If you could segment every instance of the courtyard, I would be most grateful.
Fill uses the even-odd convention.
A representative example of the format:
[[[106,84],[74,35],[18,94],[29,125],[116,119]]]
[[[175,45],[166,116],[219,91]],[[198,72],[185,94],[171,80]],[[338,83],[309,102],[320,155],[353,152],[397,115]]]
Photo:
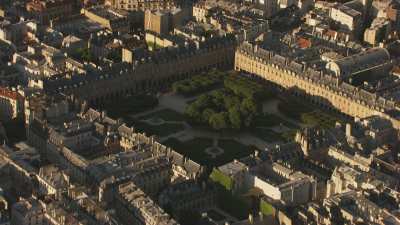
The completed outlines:
[[[258,149],[262,150],[283,143],[293,141],[296,133],[300,128],[319,125],[324,128],[332,127],[339,118],[321,111],[312,106],[301,103],[290,98],[283,98],[277,95],[270,95],[266,98],[262,98],[258,113],[251,114],[252,119],[250,124],[237,129],[230,127],[217,129],[209,124],[196,122],[186,114],[188,106],[203,98],[205,93],[209,95],[219,95],[218,91],[223,87],[212,84],[214,89],[203,87],[200,92],[196,89],[195,94],[180,94],[173,92],[164,93],[155,97],[145,96],[151,100],[151,104],[140,99],[133,98],[122,110],[112,113],[119,115],[129,126],[133,126],[137,130],[148,135],[155,135],[158,141],[186,156],[196,162],[209,167],[219,166],[238,158],[248,156]],[[235,96],[231,94],[227,97],[235,100]],[[242,116],[242,121],[247,119]],[[113,109],[116,103],[112,103]]]

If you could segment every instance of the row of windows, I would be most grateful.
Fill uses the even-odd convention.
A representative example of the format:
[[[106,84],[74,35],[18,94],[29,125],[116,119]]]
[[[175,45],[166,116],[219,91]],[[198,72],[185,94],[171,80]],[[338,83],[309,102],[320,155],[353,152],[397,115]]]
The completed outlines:
[[[320,96],[329,99],[333,100],[333,102],[337,103],[336,106],[349,114],[356,114],[353,116],[365,116],[371,114],[371,110],[366,107],[360,105],[350,101],[347,99],[325,90],[320,87],[313,85],[311,85],[305,81],[296,79],[294,79],[289,75],[284,74],[281,72],[269,66],[261,64],[252,60],[248,59],[244,59],[240,57],[236,58],[242,61],[243,68],[250,67],[249,71],[257,70],[252,67],[261,69],[265,72],[263,77],[268,80],[278,83],[282,85],[286,84],[290,84],[292,86],[297,86],[311,94]]]

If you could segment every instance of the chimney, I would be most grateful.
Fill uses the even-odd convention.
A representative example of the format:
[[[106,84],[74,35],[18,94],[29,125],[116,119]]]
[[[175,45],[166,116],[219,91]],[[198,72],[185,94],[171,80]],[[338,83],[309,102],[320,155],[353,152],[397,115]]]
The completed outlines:
[[[351,137],[352,135],[352,127],[350,123],[346,123],[346,137]]]

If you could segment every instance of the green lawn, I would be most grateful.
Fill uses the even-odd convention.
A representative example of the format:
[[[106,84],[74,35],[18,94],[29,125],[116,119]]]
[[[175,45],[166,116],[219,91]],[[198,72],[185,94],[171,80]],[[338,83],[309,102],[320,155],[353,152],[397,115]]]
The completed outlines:
[[[197,138],[184,142],[182,142],[177,139],[173,138],[169,138],[169,139],[162,143],[165,145],[172,148],[173,149],[183,155],[188,157],[194,161],[203,165],[210,165],[208,164],[212,162],[209,160],[212,160],[210,156],[204,151],[206,148],[210,147],[214,144],[213,143],[212,139],[204,138]]]
[[[298,125],[286,120],[278,115],[265,113],[262,115],[260,115],[255,118],[253,122],[253,125],[256,127],[264,127],[264,128],[268,127],[272,127],[281,125],[281,124],[289,128],[298,128]]]
[[[261,199],[260,202],[260,207],[259,205],[260,210],[264,215],[269,216],[267,215],[271,215],[273,214],[275,210],[273,206],[269,203],[263,199]]]
[[[158,99],[154,96],[150,95],[146,95],[142,94],[144,95],[137,95],[118,99],[106,104],[105,105],[102,109],[105,109],[110,117],[117,118],[122,118],[126,119],[128,115],[130,115],[146,111],[155,107],[158,105]]]
[[[222,165],[231,161],[236,158],[236,159],[244,157],[249,155],[255,151],[254,147],[244,145],[234,140],[228,139],[226,140],[219,140],[218,145],[220,148],[224,149],[224,153],[223,154],[219,156],[214,160],[216,165]]]
[[[219,140],[219,147],[224,148],[224,153],[220,155],[215,159],[205,152],[205,149],[213,145],[212,139],[204,138],[197,138],[184,142],[182,142],[174,138],[169,138],[171,139],[166,140],[163,144],[188,157],[194,161],[199,163],[203,165],[212,167],[215,166],[219,166],[229,162],[236,158],[244,157],[250,155],[254,149],[250,147],[233,140]]]
[[[330,128],[334,127],[337,120],[341,120],[340,119],[317,110],[312,112],[302,114],[301,118],[302,122],[308,125],[313,126],[317,125],[322,127],[325,128]]]
[[[210,179],[216,183],[217,183],[224,187],[226,190],[231,191],[233,187],[233,181],[231,177],[223,173],[216,168],[215,167],[210,175]]]
[[[278,107],[279,111],[288,117],[289,117],[296,120],[301,121],[301,118],[302,114],[312,112],[314,109],[308,105],[302,103],[294,99],[290,98],[289,99],[279,102]]]
[[[319,126],[323,128],[329,128],[334,127],[336,121],[340,119],[333,115],[324,112],[319,110],[317,106],[313,106],[305,103],[298,102],[297,100],[293,100],[289,99],[290,100],[280,102],[278,106],[279,111],[291,118],[309,126]]]
[[[173,124],[165,123],[161,125],[153,126],[155,125],[150,125],[145,122],[141,121],[137,121],[132,123],[129,125],[133,125],[135,129],[139,130],[140,132],[144,132],[148,135],[155,135],[159,137],[164,137],[178,132],[184,130],[184,126],[181,124]]]
[[[165,121],[183,121],[185,120],[185,116],[175,111],[168,109],[163,109],[146,115],[139,118],[140,119],[144,120],[152,118],[160,118],[164,120]]]
[[[299,126],[277,115],[265,113],[256,117],[253,123],[253,127],[249,130],[251,134],[265,141],[270,142],[276,142],[280,141],[283,142],[292,140],[297,129],[299,129]],[[285,132],[281,134],[274,131],[269,128],[280,126],[280,124],[292,130]]]
[[[254,128],[253,130],[252,128],[251,134],[261,139],[266,141],[267,142],[272,142],[283,141],[285,140],[280,134],[275,132],[272,130],[265,128]]]

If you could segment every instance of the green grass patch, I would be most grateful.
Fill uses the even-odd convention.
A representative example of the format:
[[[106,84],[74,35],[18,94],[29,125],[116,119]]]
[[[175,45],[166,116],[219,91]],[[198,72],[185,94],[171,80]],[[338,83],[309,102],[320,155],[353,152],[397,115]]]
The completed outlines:
[[[302,103],[297,101],[290,97],[288,100],[280,102],[278,106],[279,111],[283,113],[283,114],[308,126],[319,126],[323,128],[331,128],[335,126],[336,121],[341,120],[335,116],[329,114],[324,112],[317,109],[311,105]]]
[[[175,121],[180,122],[185,120],[185,116],[184,115],[172,110],[168,109],[163,109],[146,115],[139,118],[139,119],[144,120],[152,118],[160,118],[164,120],[165,121]]]
[[[226,190],[231,191],[233,186],[233,180],[228,176],[224,174],[220,171],[217,169],[215,167],[210,175],[210,179],[216,183],[217,183],[224,187]]]
[[[335,117],[317,110],[315,110],[315,111],[307,113],[303,113],[301,116],[301,119],[302,123],[306,124],[309,126],[320,126],[320,127],[328,129],[334,127],[336,122],[336,121],[341,120]]]
[[[241,158],[249,155],[253,152],[251,147],[242,144],[233,140],[219,140],[219,146],[224,150],[223,154],[219,155],[215,158],[212,158],[209,154],[205,152],[205,149],[213,146],[213,140],[206,138],[197,138],[184,142],[182,142],[175,138],[170,138],[163,143],[163,144],[173,149],[181,154],[202,165],[208,166],[210,168],[222,165],[231,161],[236,158]]]
[[[173,149],[179,153],[189,158],[194,161],[199,163],[203,165],[208,165],[212,163],[212,159],[205,151],[205,149],[212,146],[213,145],[213,141],[212,139],[204,138],[197,138],[184,142],[182,142],[175,138],[170,138],[164,142],[162,143],[165,145],[172,148]]]
[[[236,158],[236,159],[240,158],[245,157],[253,153],[254,149],[252,146],[250,146],[244,145],[234,140],[229,139],[227,140],[219,140],[218,145],[218,146],[224,150],[224,153],[216,158],[215,161],[217,165],[222,165],[231,161]]]
[[[282,134],[277,133],[274,131],[267,128],[258,128],[258,127],[251,130],[251,134],[267,142],[277,142],[286,140],[280,135]]]
[[[138,130],[142,132],[144,132],[148,135],[155,135],[159,137],[164,137],[181,131],[184,130],[184,126],[181,124],[175,124],[165,123],[161,125],[151,125],[141,121],[133,122],[133,126]]]
[[[275,210],[273,206],[269,203],[262,199],[260,201],[260,212],[267,216],[268,216],[273,214]]]
[[[289,99],[285,101],[280,101],[278,105],[278,110],[286,116],[296,120],[301,121],[301,118],[302,114],[312,112],[313,110],[311,107],[305,104],[301,103],[296,100],[290,99]]]
[[[253,126],[256,127],[271,127],[283,125],[289,128],[299,128],[299,126],[289,121],[288,121],[281,117],[277,115],[273,114],[264,113],[263,115],[256,116],[253,122]]]
[[[108,103],[103,107],[107,112],[110,117],[117,118],[127,118],[129,114],[130,115],[146,111],[151,109],[157,106],[158,104],[158,99],[154,96],[150,95],[146,95],[142,94],[144,95],[136,95],[122,98],[115,100],[112,102]]]

